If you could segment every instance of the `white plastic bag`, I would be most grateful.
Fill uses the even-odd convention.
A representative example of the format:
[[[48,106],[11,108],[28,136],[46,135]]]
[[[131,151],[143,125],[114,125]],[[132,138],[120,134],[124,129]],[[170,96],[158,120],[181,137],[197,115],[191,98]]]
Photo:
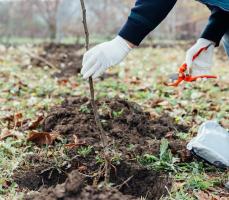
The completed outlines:
[[[207,121],[201,125],[198,131],[198,135],[189,142],[187,146],[187,149],[191,151],[199,157],[218,167],[223,168],[229,167],[229,133],[215,121]]]

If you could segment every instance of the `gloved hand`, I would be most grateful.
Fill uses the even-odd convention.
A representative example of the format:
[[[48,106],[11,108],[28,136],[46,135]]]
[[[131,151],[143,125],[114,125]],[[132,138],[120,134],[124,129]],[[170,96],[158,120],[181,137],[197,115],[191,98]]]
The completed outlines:
[[[188,74],[192,75],[193,76],[207,75],[211,75],[211,68],[213,65],[213,60],[214,46],[215,46],[214,42],[208,40],[203,38],[201,38],[197,40],[196,44],[195,44],[187,51],[186,56],[186,62],[188,70]],[[199,55],[196,59],[193,60],[193,58],[202,48],[206,48],[204,47],[208,47],[208,49],[203,51]]]
[[[131,50],[131,48],[128,44],[122,37],[118,36],[112,40],[108,42],[105,42],[94,47],[90,50],[84,54],[81,72],[81,75],[82,73],[84,79],[88,79],[91,75],[93,79],[98,77],[108,68],[121,62],[128,54]]]

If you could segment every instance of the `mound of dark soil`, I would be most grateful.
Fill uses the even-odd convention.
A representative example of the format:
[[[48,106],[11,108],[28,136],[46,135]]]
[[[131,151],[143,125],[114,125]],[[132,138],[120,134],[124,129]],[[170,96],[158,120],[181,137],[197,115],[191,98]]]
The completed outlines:
[[[51,43],[49,44],[45,44],[43,47],[43,51],[38,56],[46,60],[51,63],[59,69],[60,69],[60,72],[55,74],[54,76],[59,77],[66,77],[70,76],[75,75],[80,72],[80,71],[82,64],[82,55],[78,55],[77,52],[79,49],[83,48],[83,45],[75,44],[59,44]],[[35,58],[31,58],[31,64],[35,66],[42,67],[43,67],[47,64],[42,61],[42,60]]]
[[[133,102],[129,102],[123,99],[117,98],[112,99],[107,99],[97,102],[102,123],[104,129],[110,142],[116,145],[116,146],[124,155],[128,155],[127,147],[131,146],[131,150],[136,153],[140,154],[143,152],[157,154],[159,150],[160,139],[165,137],[168,134],[172,135],[172,139],[175,140],[176,138],[175,134],[177,131],[182,132],[187,132],[188,127],[174,122],[176,121],[167,115],[163,115],[159,118],[153,120],[149,112],[144,112],[139,105]],[[88,98],[71,98],[64,101],[62,105],[57,107],[54,107],[44,121],[43,126],[44,131],[56,131],[64,135],[70,139],[73,135],[77,135],[81,139],[85,140],[86,144],[99,147],[100,136],[95,123],[90,102]],[[180,141],[179,144],[185,146],[186,144]]]

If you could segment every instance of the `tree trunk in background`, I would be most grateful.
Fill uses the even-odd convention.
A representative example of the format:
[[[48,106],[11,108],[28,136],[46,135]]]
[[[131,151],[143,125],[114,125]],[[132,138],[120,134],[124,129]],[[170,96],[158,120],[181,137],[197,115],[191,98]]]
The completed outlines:
[[[50,24],[49,27],[50,37],[51,41],[55,41],[57,33],[57,29],[56,24]]]
[[[171,18],[171,39],[175,40],[176,38],[177,33],[176,30],[176,25],[177,21],[176,12],[177,12],[176,5],[172,11]]]

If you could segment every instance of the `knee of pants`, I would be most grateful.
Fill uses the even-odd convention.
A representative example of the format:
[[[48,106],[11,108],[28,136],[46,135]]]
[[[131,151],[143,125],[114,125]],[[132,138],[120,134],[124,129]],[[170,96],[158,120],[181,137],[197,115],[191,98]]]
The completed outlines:
[[[229,58],[229,31],[224,35],[223,40],[223,42],[225,50]]]

